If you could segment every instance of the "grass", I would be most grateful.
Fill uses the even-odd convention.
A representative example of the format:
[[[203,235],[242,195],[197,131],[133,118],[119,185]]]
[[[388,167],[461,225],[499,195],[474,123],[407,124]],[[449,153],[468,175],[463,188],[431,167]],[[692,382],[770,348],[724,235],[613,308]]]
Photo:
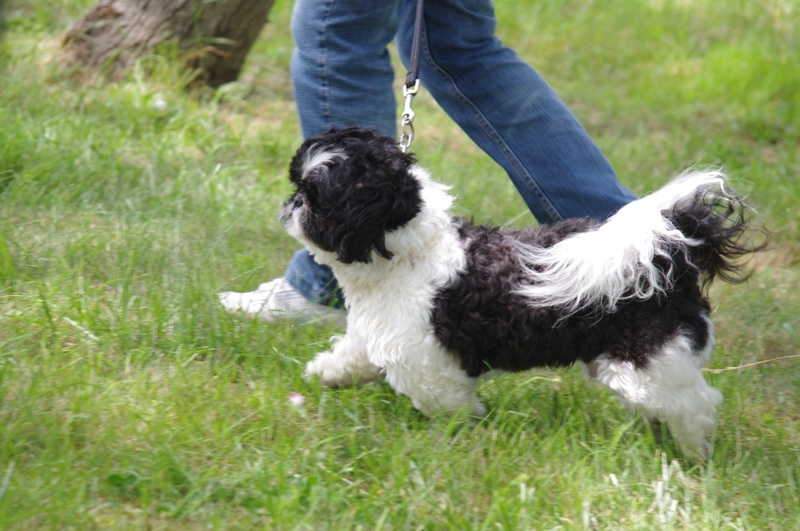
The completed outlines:
[[[758,211],[758,219],[774,233],[773,249],[757,258],[754,277],[744,286],[716,285],[712,291],[719,345],[708,378],[725,394],[710,462],[702,467],[689,465],[669,442],[661,446],[604,390],[584,385],[578,370],[532,372],[488,381],[478,391],[493,412],[474,428],[454,420],[425,418],[384,385],[332,391],[301,379],[302,367],[337,330],[264,323],[224,313],[216,303],[216,291],[248,289],[281,274],[295,247],[274,218],[288,191],[285,168],[300,139],[288,77],[290,4],[279,3],[239,82],[214,91],[182,90],[186,77],[168,53],[144,59],[119,83],[77,82],[59,68],[58,35],[93,3],[89,0],[63,0],[54,4],[17,0],[7,7],[0,94],[0,529],[193,529],[199,528],[352,529],[794,529],[800,521],[800,365],[800,346],[800,185],[799,8],[792,1],[562,1],[498,2],[499,35],[544,75],[572,106],[629,187],[644,194],[689,165],[722,163]],[[416,101],[418,159],[459,194],[457,210],[480,221],[524,225],[534,223],[502,171],[475,148],[424,93]],[[295,391],[306,398],[302,407],[288,402]],[[744,369],[720,370],[766,360]]]

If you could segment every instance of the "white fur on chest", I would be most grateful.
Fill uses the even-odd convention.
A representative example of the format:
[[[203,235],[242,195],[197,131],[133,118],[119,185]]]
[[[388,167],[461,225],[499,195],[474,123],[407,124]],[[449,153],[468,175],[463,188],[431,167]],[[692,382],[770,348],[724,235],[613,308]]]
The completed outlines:
[[[439,290],[455,280],[466,264],[465,254],[456,230],[451,224],[449,216],[425,208],[416,218],[402,228],[387,234],[386,245],[395,256],[388,260],[374,255],[372,263],[343,265],[335,261],[330,264],[344,292],[348,310],[348,333],[358,337],[363,341],[373,363],[382,366],[402,360],[401,350],[425,352],[432,348],[439,349],[431,321],[434,298]]]

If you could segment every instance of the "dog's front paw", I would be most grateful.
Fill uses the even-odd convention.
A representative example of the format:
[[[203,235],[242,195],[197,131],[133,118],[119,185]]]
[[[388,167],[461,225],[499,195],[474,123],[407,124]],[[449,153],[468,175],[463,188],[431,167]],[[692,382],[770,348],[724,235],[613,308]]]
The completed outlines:
[[[303,378],[310,379],[317,375],[322,384],[328,387],[346,387],[383,379],[383,372],[377,367],[368,363],[363,363],[359,360],[354,359],[329,351],[320,352],[306,367]]]
[[[329,351],[325,351],[316,355],[314,359],[306,364],[306,367],[302,377],[306,380],[310,380],[317,376],[325,383],[326,368],[329,375],[332,371],[331,363],[332,353]]]

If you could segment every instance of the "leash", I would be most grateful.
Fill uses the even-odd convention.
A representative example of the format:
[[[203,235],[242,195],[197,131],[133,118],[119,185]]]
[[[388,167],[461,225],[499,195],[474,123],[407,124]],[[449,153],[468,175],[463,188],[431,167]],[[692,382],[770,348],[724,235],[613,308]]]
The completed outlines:
[[[403,90],[404,106],[401,122],[402,133],[400,137],[399,145],[402,152],[406,152],[415,138],[415,133],[413,123],[415,118],[415,114],[412,108],[412,103],[414,98],[418,92],[420,84],[418,77],[419,64],[422,33],[424,22],[423,14],[424,8],[424,0],[417,0],[412,41],[412,45],[408,72],[406,78]]]

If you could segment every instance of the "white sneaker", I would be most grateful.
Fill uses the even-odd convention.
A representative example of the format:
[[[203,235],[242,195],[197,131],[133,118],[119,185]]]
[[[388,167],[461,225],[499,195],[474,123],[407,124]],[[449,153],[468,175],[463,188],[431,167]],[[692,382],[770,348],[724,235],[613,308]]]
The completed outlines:
[[[218,294],[222,306],[230,312],[241,311],[248,315],[255,316],[267,321],[274,321],[284,319],[294,320],[303,324],[320,323],[328,323],[344,326],[346,322],[346,312],[342,309],[331,308],[308,300],[291,286],[284,278],[280,277],[269,282],[261,284],[255,291],[242,293],[234,292],[223,292]]]

